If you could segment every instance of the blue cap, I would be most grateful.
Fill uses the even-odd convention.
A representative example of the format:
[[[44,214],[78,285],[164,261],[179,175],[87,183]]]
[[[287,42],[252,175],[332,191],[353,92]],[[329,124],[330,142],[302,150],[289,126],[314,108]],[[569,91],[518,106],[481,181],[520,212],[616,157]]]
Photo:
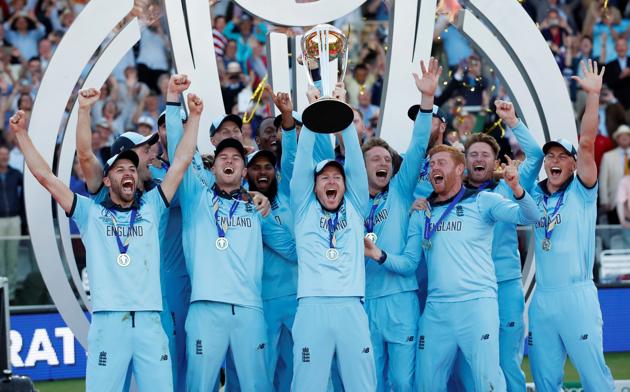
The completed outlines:
[[[104,167],[103,175],[106,176],[111,168],[119,160],[123,159],[127,159],[131,161],[136,168],[139,164],[139,158],[137,154],[131,149],[127,149],[111,157],[106,163]]]
[[[144,136],[136,132],[125,132],[116,139],[112,145],[110,149],[112,154],[117,154],[125,150],[132,149],[139,146],[146,144],[152,145],[158,142],[159,138],[158,133],[153,133],[148,136]]]
[[[563,149],[577,161],[577,151],[570,141],[560,138],[554,141],[550,141],[544,144],[542,148],[544,154],[547,154],[550,148],[555,147],[559,147]]]
[[[315,170],[315,176],[317,177],[326,167],[330,166],[334,166],[338,168],[341,172],[345,180],[345,173],[343,165],[339,162],[335,160],[331,159],[326,159],[321,161],[316,165]]]

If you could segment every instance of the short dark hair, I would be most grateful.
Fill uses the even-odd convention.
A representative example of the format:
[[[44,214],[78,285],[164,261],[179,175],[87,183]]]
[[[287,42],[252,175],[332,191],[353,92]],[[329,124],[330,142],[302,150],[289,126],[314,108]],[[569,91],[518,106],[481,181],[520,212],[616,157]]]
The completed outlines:
[[[394,158],[395,152],[388,143],[384,140],[380,138],[376,137],[372,137],[365,142],[362,146],[362,152],[364,156],[367,152],[373,148],[377,147],[381,147],[387,150],[392,158]]]
[[[353,71],[356,72],[358,70],[362,69],[367,71],[368,69],[368,68],[364,63],[360,63],[356,65]]]
[[[477,133],[470,136],[467,141],[465,145],[465,151],[467,155],[470,145],[477,143],[485,143],[489,145],[492,149],[497,159],[500,151],[500,147],[495,138],[484,133]]]

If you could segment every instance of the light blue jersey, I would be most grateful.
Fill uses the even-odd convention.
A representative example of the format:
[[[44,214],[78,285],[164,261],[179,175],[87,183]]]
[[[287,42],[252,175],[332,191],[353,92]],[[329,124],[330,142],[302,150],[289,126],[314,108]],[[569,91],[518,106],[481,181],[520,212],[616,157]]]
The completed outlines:
[[[365,297],[365,278],[363,232],[363,224],[367,213],[369,194],[365,167],[355,128],[352,124],[342,132],[346,147],[346,161],[353,163],[345,167],[346,181],[346,192],[338,212],[338,221],[335,227],[336,247],[339,253],[337,260],[328,260],[325,255],[329,245],[329,233],[327,224],[329,219],[334,219],[335,213],[324,210],[313,191],[315,163],[312,156],[316,135],[305,127],[302,128],[291,186],[291,208],[294,212],[295,222],[295,229],[298,257],[298,298],[314,296],[334,296]]]
[[[155,245],[159,242],[158,231],[159,222],[169,205],[159,186],[145,193],[135,201],[131,208],[119,208],[108,198],[99,204],[88,198],[76,194],[70,214],[79,228],[87,253],[87,263],[93,312],[106,311],[162,311],[162,295],[160,287],[160,249]],[[120,253],[116,237],[116,232],[123,243],[129,238],[129,246],[127,252],[131,262],[126,266],[122,266],[117,263],[117,258]],[[130,218],[134,215],[133,227],[130,227]]]
[[[579,178],[571,177],[560,190],[552,194],[547,193],[547,179],[537,185],[532,194],[540,210],[539,219],[535,226],[536,256],[536,283],[538,288],[560,288],[587,281],[592,281],[595,247],[596,206],[598,188],[597,184],[591,188],[584,186]],[[551,222],[556,222],[551,235],[551,251],[542,250],[542,243],[545,238],[545,226],[547,219]],[[562,201],[555,215],[554,212],[561,197]]]
[[[263,280],[262,299],[266,300],[296,294],[297,290],[297,257],[295,239],[293,232],[293,216],[290,206],[289,190],[297,146],[297,137],[295,129],[283,131],[282,140],[282,146],[281,169],[277,177],[278,185],[278,193],[271,201],[271,213],[263,219],[263,226],[262,230],[264,262],[263,267]]]
[[[386,190],[370,198],[370,204],[373,210],[365,221],[365,233],[367,233],[371,223],[370,216],[373,220],[373,231],[377,236],[376,244],[390,254],[401,254],[405,246],[405,238],[399,233],[407,233],[411,205],[414,201],[413,193],[425,154],[431,127],[432,114],[420,112],[416,118],[413,130],[412,141],[406,153],[399,171],[391,180]],[[376,261],[366,257],[366,299],[375,298],[417,289],[417,280],[412,276],[404,276],[382,268]]]
[[[494,193],[465,190],[462,198],[436,228],[435,224],[445,211],[453,199],[437,203],[431,201],[431,230],[436,230],[430,239],[432,244],[430,249],[422,249],[425,229],[425,212],[414,211],[410,220],[406,247],[403,255],[389,255],[383,265],[397,273],[410,274],[414,273],[421,256],[426,260],[428,271],[428,295],[427,302],[457,302],[480,298],[497,298],[497,286],[494,265],[491,254],[493,236],[489,235],[497,222],[501,221],[516,224],[531,224],[538,219],[538,211],[532,198],[526,192],[523,198],[514,202]]]
[[[429,174],[430,170],[429,165],[429,157],[425,156],[420,165],[420,169],[419,174],[417,178],[417,183],[413,195],[415,199],[422,198],[427,198],[433,193],[433,188],[429,178]]]
[[[180,109],[181,103],[167,102],[165,112],[166,119],[167,137],[168,142],[178,144],[182,137],[184,132],[184,128]],[[215,177],[213,173],[205,168],[199,151],[195,151],[191,165],[193,169],[193,172],[198,178],[207,188],[211,188],[215,182]],[[170,146],[169,147],[169,157],[173,157]],[[172,153],[176,152],[172,149]]]
[[[497,280],[499,282],[515,279],[521,277],[521,263],[520,254],[518,250],[518,241],[515,223],[497,222],[494,229],[494,238],[500,239],[493,242],[492,251],[492,255],[495,265]],[[526,157],[525,161],[519,166],[520,183],[523,188],[527,190],[532,189],[535,184],[536,179],[541,167],[544,156],[542,150],[523,123],[519,121],[518,125],[512,129]],[[502,179],[498,182],[484,189],[498,194],[509,199],[513,199],[512,191],[507,183]]]

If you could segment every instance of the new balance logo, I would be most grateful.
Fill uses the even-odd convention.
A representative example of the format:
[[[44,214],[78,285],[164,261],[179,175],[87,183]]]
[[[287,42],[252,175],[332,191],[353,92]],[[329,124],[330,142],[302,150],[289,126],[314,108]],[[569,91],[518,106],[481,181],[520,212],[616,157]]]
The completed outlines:
[[[370,352],[370,348],[369,347],[365,347],[364,349],[363,347],[362,353],[368,353]]]
[[[100,366],[106,366],[107,364],[107,354],[105,351],[101,351],[99,355],[98,364]]]
[[[513,321],[509,321],[511,322],[508,322],[507,326],[509,327],[513,327],[515,326],[515,322]]]
[[[408,336],[407,338],[407,342],[413,342],[414,340],[414,336]]]
[[[463,217],[464,215],[463,207],[459,205],[457,206],[456,207],[456,215],[459,217]]]
[[[423,350],[425,347],[425,337],[426,336],[423,335],[419,336],[419,340],[418,349]]]
[[[168,356],[167,354],[163,354],[160,359],[160,361],[166,361],[168,360]]]
[[[265,343],[262,343],[258,345],[257,350],[263,350],[265,347]]]
[[[199,339],[197,340],[196,341],[196,355],[202,355],[203,353],[202,341]]]
[[[481,336],[481,340],[488,340],[490,336],[489,334],[485,334]]]
[[[533,346],[533,339],[532,332],[530,332],[528,333],[528,337],[527,341],[529,346]]]
[[[310,362],[310,351],[308,347],[304,347],[302,350],[302,361],[303,363],[307,363]]]
[[[587,340],[588,338],[588,334],[585,334],[581,336],[580,339],[583,340]]]

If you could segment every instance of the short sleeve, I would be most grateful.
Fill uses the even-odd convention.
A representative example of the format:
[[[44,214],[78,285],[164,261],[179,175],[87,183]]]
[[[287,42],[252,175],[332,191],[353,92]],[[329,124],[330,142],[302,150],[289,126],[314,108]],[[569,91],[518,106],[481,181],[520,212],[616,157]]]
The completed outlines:
[[[94,201],[84,196],[75,193],[73,203],[70,212],[66,215],[73,219],[82,234],[84,234],[85,230],[88,226],[89,216],[90,210],[95,203]]]
[[[156,216],[160,217],[166,212],[169,207],[169,203],[162,190],[161,185],[158,185],[150,191],[145,193],[142,197],[142,202],[146,203],[152,207],[156,214]]]
[[[590,204],[595,203],[597,199],[598,193],[599,182],[596,182],[593,186],[589,187],[585,185],[582,181],[579,176],[576,176],[577,181],[574,181],[571,186],[576,188],[576,192],[582,199],[586,203]]]

